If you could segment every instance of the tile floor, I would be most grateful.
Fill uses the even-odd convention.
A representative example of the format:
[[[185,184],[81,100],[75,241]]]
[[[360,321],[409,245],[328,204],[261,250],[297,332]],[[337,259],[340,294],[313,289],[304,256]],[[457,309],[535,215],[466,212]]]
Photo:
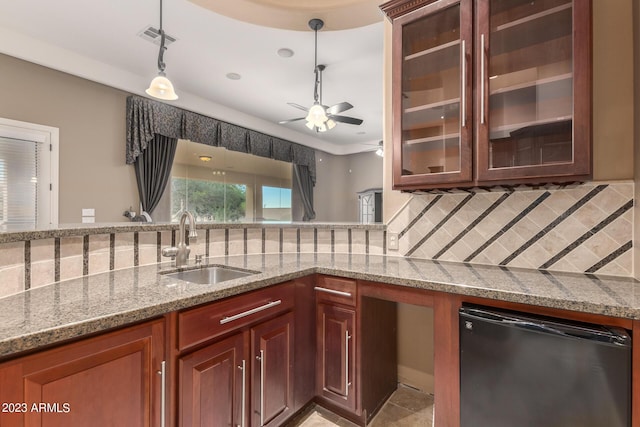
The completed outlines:
[[[432,395],[427,394],[400,384],[398,388],[367,427],[431,427],[433,423],[434,400]],[[356,427],[354,424],[323,408],[316,406],[310,413],[286,427]]]

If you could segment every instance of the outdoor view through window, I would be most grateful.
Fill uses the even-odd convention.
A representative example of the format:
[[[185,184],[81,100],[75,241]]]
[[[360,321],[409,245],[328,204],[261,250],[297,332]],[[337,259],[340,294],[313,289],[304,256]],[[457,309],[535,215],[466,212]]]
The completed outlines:
[[[258,221],[275,222],[292,220],[291,207],[291,191],[292,169],[290,163],[283,162],[188,141],[179,140],[169,182],[158,210],[164,205],[170,213],[170,221],[178,221],[178,213],[185,209],[193,213],[199,222],[249,222]]]

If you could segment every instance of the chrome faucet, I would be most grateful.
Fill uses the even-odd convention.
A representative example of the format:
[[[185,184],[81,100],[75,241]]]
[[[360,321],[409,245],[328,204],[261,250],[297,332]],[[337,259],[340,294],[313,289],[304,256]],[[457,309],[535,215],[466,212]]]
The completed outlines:
[[[175,260],[176,267],[182,267],[187,265],[190,249],[188,245],[186,245],[185,238],[185,225],[187,218],[189,221],[189,239],[197,239],[196,225],[195,220],[192,214],[186,210],[183,210],[180,216],[179,227],[179,239],[177,247],[168,247],[162,249],[162,255],[166,257],[170,257]]]

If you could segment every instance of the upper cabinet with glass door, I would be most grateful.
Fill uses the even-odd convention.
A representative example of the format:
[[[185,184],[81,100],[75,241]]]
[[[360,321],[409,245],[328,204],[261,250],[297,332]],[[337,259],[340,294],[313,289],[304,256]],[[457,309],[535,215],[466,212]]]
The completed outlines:
[[[482,181],[524,179],[531,180],[588,178],[591,172],[591,111],[590,0],[485,0],[477,2],[477,89],[477,180]]]
[[[393,44],[393,84],[394,140],[393,153],[394,185],[401,187],[421,186],[426,183],[463,183],[472,181],[471,148],[472,139],[471,124],[472,101],[471,80],[471,45],[472,41],[470,0],[445,1],[441,0],[397,19],[394,23]]]
[[[394,188],[411,190],[509,183],[543,183],[587,179],[591,172],[591,113],[590,0],[582,0],[393,0],[380,6],[393,21],[393,166]]]

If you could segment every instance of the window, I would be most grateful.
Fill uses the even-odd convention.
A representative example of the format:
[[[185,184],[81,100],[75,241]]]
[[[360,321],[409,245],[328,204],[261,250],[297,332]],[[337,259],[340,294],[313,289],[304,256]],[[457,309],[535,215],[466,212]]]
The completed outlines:
[[[58,215],[58,129],[34,124],[5,119],[0,119],[0,227],[4,230],[19,228],[33,228],[57,225]]]
[[[210,146],[185,140],[179,140],[171,172],[171,179],[160,203],[153,213],[154,221],[178,221],[177,214],[185,208],[194,214],[197,221],[212,222],[292,221],[291,209],[292,167],[289,163]]]
[[[171,178],[171,219],[177,222],[179,213],[186,208],[200,221],[213,222],[235,222],[243,220],[246,216],[246,185],[238,184],[226,184],[221,182],[175,177]]]
[[[265,221],[291,221],[292,217],[291,216],[291,188],[284,188],[267,186],[263,186],[262,189],[263,217]]]

